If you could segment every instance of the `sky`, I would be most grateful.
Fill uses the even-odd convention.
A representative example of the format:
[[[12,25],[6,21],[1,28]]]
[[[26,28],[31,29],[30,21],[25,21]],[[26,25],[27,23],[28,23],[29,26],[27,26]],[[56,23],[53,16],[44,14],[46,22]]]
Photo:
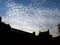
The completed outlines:
[[[2,22],[5,22],[6,24],[10,24],[12,28],[21,29],[19,30],[25,31],[31,33],[35,31],[37,36],[39,33],[39,31],[44,32],[42,31],[47,31],[47,29],[49,29],[51,36],[52,34],[54,38],[55,37],[59,35],[57,27],[57,24],[60,23],[60,0],[0,0],[0,15],[2,18]]]

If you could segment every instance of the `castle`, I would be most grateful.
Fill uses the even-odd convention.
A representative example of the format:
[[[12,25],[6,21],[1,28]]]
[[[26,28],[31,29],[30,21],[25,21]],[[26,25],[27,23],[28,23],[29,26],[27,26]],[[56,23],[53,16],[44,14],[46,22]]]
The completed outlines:
[[[21,30],[16,30],[18,29],[11,28],[9,24],[4,24],[6,23],[2,22],[1,21],[2,18],[0,16],[0,32],[4,33],[2,32],[4,32],[5,35],[6,33],[12,36],[9,37],[13,37],[17,39],[15,40],[35,40],[40,39],[38,40],[43,39],[45,40],[46,38],[46,40],[52,38],[52,35],[50,35],[49,30],[45,32],[40,32],[38,36],[35,35],[35,32],[31,33],[25,32]]]
[[[58,37],[53,38],[51,34],[50,36],[49,29],[48,30],[44,32],[40,32],[38,36],[35,35],[35,32],[31,33],[26,32],[21,30],[19,30],[12,28],[11,27],[9,24],[4,24],[6,23],[2,22],[1,21],[2,18],[0,16],[0,41],[20,41],[27,42],[25,41],[32,42],[38,42],[39,40],[39,44],[49,44],[53,43],[55,40],[55,43],[57,39],[58,40],[60,41],[60,36]],[[60,27],[59,28],[60,30]],[[57,40],[57,42],[58,42],[58,41]],[[41,43],[41,42],[42,42],[43,43]]]

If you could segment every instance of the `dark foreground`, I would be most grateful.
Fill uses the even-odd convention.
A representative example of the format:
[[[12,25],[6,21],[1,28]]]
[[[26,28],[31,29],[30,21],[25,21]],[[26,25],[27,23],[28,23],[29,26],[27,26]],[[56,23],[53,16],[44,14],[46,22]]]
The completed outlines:
[[[53,44],[59,45],[60,43],[60,36],[56,37],[53,38],[51,34],[50,36],[49,30],[45,32],[40,32],[38,36],[35,36],[35,32],[31,33],[33,34],[19,30],[12,28],[11,28],[9,24],[5,24],[4,22],[1,22],[1,16],[0,18],[0,42],[5,42],[10,45],[13,43],[13,45],[17,44],[21,44],[34,45],[32,44],[36,45],[34,44],[38,45],[42,45],[40,44],[47,45],[55,45]],[[24,42],[25,42],[25,43],[24,44]]]

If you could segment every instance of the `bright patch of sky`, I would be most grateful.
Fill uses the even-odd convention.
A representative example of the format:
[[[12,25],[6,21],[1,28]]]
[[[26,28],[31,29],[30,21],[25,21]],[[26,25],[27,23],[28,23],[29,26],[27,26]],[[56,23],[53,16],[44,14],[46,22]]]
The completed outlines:
[[[4,17],[3,18],[3,20],[5,23],[9,23],[11,26],[11,27],[23,30],[28,32],[32,32],[35,31],[37,35],[39,32],[40,31],[47,31],[45,30],[50,29],[50,34],[54,35],[52,36],[57,36],[58,34],[57,24],[60,23],[60,4],[59,6],[60,2],[59,0],[0,0],[0,16]]]

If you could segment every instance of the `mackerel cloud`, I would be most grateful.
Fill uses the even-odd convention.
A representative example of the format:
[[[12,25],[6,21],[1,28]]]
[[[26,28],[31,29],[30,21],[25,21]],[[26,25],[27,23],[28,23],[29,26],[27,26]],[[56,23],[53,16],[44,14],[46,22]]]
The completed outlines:
[[[58,35],[57,30],[57,26],[56,26],[60,21],[60,17],[59,19],[60,15],[59,16],[60,12],[59,9],[54,9],[54,10],[47,8],[49,9],[45,9],[41,7],[42,8],[37,8],[30,6],[25,6],[21,4],[19,5],[13,2],[9,3],[6,5],[8,9],[5,15],[4,17],[3,15],[3,20],[5,23],[9,23],[11,26],[11,27],[19,29],[25,31],[33,33],[31,32],[35,31],[37,35],[39,32],[40,31],[47,31],[45,30],[50,29],[50,33],[54,36]],[[53,32],[54,32],[54,33],[53,34]]]

